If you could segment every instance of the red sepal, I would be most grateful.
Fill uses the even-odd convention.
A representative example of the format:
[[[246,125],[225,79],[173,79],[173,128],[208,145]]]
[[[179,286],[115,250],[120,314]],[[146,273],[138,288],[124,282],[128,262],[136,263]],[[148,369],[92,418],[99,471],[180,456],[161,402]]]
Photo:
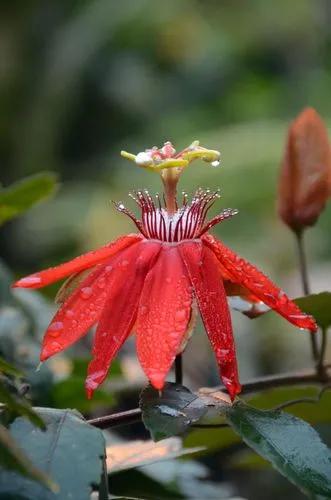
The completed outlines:
[[[293,301],[288,298],[286,294],[258,269],[254,266],[240,257],[221,242],[210,235],[206,235],[202,239],[205,245],[211,249],[232,280],[244,287],[261,300],[265,304],[276,311],[291,323],[301,328],[307,329],[313,332],[317,331],[317,325],[314,318],[302,312],[298,306]]]
[[[115,241],[104,246],[98,249],[79,256],[70,261],[27,276],[15,282],[11,287],[32,288],[41,288],[68,276],[94,266],[103,262],[129,246],[141,240],[143,236],[136,234],[132,234],[130,235],[122,236]]]
[[[185,243],[179,244],[179,250],[188,271],[192,285],[194,289],[200,311],[205,327],[216,357],[222,380],[229,393],[232,401],[241,390],[241,386],[239,381],[235,348],[230,314],[228,306],[221,273],[217,260],[213,253],[205,246],[200,243]]]
[[[153,386],[157,389],[162,389],[167,375],[181,346],[187,330],[191,315],[192,293],[187,273],[176,246],[168,246],[163,248],[154,267],[147,276],[139,305],[136,329],[137,333],[137,354],[143,369]]]
[[[138,304],[146,275],[156,258],[162,245],[154,242],[143,242],[126,250],[118,260],[103,312],[100,319],[93,343],[93,358],[88,367],[88,373],[85,385],[88,398],[92,397],[94,390],[103,382],[107,375],[111,362],[130,333],[136,320]]]

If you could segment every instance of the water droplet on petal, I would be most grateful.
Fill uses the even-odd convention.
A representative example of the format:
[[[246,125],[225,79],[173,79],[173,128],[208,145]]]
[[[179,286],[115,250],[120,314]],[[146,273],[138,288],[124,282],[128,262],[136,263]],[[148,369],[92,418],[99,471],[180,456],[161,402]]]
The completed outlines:
[[[178,310],[175,314],[175,320],[178,321],[182,322],[183,321],[187,318],[186,309],[181,309],[183,310]]]
[[[81,290],[80,294],[83,299],[87,299],[91,296],[93,291],[91,287],[85,287]]]
[[[147,313],[148,309],[149,308],[145,305],[141,305],[139,308],[139,313],[144,315],[145,314]]]
[[[58,336],[63,328],[63,323],[60,321],[55,321],[57,322],[53,322],[48,328],[48,333],[52,336]]]
[[[100,278],[97,283],[98,287],[101,289],[103,289],[104,288],[106,283],[104,278]]]
[[[23,278],[20,280],[19,281],[20,286],[26,286],[33,285],[41,283],[42,280],[41,279],[38,275],[32,275],[34,276],[30,276]]]
[[[74,312],[72,310],[68,309],[67,311],[66,309],[65,316],[68,318],[73,318],[74,316]]]
[[[61,350],[62,350],[62,346],[59,342],[53,341],[52,341],[50,345],[52,352],[52,353],[57,352]]]
[[[105,370],[101,370],[87,376],[86,380],[85,385],[87,389],[92,389],[92,390],[96,389],[105,375]]]

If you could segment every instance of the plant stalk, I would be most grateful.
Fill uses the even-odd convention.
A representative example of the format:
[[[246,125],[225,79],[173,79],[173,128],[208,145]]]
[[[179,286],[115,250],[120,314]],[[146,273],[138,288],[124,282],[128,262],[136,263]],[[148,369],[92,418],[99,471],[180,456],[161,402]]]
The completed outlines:
[[[295,232],[297,245],[299,265],[303,291],[304,295],[310,295],[310,287],[309,282],[307,262],[304,242],[303,238],[304,234],[303,230],[299,230]],[[313,360],[317,362],[319,358],[319,352],[316,333],[310,332],[310,337]]]
[[[183,364],[182,353],[176,356],[175,363],[175,380],[176,384],[182,385],[183,381]]]
[[[298,372],[279,375],[274,375],[257,378],[242,385],[242,394],[248,394],[258,392],[267,389],[295,385],[300,385],[309,383],[316,384],[325,384],[331,382],[331,376],[325,371],[323,378],[315,371],[306,371],[304,372]],[[141,421],[141,411],[139,407],[134,409],[105,416],[93,419],[87,420],[87,423],[101,429],[111,428],[117,426],[126,425]],[[215,387],[215,392],[222,390],[226,391],[224,386]],[[324,369],[328,368],[324,365]]]

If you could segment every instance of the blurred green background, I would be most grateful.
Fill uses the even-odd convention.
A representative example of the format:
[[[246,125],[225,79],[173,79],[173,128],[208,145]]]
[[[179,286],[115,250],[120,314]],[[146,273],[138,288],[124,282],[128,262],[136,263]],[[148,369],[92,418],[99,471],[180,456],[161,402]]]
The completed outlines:
[[[223,167],[216,169],[196,163],[183,175],[181,187],[190,193],[198,187],[220,187],[222,196],[217,208],[231,207],[239,209],[239,215],[215,229],[215,233],[240,254],[257,264],[292,296],[302,295],[293,236],[277,217],[275,206],[278,172],[289,122],[306,106],[312,106],[331,124],[331,3],[327,0],[250,0],[200,0],[153,0],[71,0],[14,0],[2,2],[0,20],[0,181],[5,186],[27,175],[44,170],[57,172],[61,181],[58,195],[2,228],[0,248],[3,259],[17,276],[64,260],[132,230],[131,221],[114,211],[109,200],[127,200],[127,192],[133,188],[148,188],[152,192],[161,189],[158,177],[139,169],[119,156],[120,149],[137,152],[170,139],[179,150],[198,138],[204,146],[221,150]],[[305,367],[310,362],[308,337],[272,313],[254,321],[233,313],[242,380],[259,374]],[[329,206],[306,238],[310,267],[310,280],[314,292],[330,289],[329,278],[331,243],[330,223],[331,211]],[[192,386],[216,384],[218,380],[206,335],[196,334],[189,346],[184,359],[188,383]],[[127,364],[127,374],[138,370],[133,357]],[[53,298],[56,288],[50,287],[43,293]]]

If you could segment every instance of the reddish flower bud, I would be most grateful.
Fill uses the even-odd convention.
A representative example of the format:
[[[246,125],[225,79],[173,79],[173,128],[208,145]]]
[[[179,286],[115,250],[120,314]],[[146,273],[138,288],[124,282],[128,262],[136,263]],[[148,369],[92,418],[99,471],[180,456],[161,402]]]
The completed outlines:
[[[314,224],[322,211],[329,196],[330,190],[331,168],[331,152],[326,127],[319,115],[313,108],[305,108],[292,123],[289,128],[287,142],[281,169],[278,192],[278,212],[284,223],[295,231],[299,231],[305,227]]]

